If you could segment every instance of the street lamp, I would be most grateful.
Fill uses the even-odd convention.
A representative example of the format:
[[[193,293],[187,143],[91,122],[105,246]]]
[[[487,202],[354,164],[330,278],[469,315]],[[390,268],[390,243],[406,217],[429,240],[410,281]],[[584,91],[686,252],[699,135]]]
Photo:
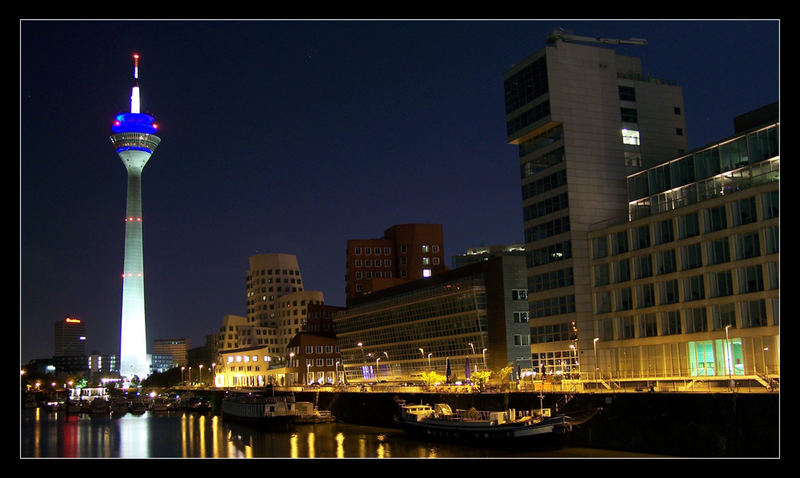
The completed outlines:
[[[729,324],[725,326],[725,331],[727,347],[726,360],[726,367],[728,370],[729,382],[729,386],[732,390],[733,383],[731,375],[732,363],[733,362],[732,357],[732,349],[729,336],[729,329],[733,325]]]
[[[382,357],[378,357],[377,356],[376,361],[375,378],[377,379],[379,372],[379,362],[381,358]]]
[[[427,357],[428,357],[429,369],[430,370],[432,370],[431,365],[431,359],[432,353],[429,353]]]
[[[184,385],[185,387],[186,382],[184,376],[184,374],[185,366],[182,366],[181,369],[181,381]]]
[[[306,384],[307,385],[311,384],[310,383],[309,379],[311,363],[309,362],[307,362],[307,371],[305,380]]]
[[[484,366],[484,369],[486,369],[488,368],[486,362],[486,353],[488,349],[487,348],[483,348],[485,349],[482,349],[482,353]]]
[[[473,356],[475,353],[474,345],[473,343],[469,343],[468,344],[471,348]]]
[[[600,338],[596,337],[593,340],[594,357],[595,361],[595,380],[599,369],[598,364],[599,366],[597,359],[597,349],[596,344],[599,339]]]
[[[289,355],[289,368],[296,368],[296,366],[293,361],[294,356],[295,356],[294,352],[290,352]],[[290,378],[288,372],[287,375],[287,380],[292,377],[292,383],[295,372],[292,372],[291,376]]]
[[[203,366],[201,363],[199,366],[199,381],[202,387],[202,370]]]

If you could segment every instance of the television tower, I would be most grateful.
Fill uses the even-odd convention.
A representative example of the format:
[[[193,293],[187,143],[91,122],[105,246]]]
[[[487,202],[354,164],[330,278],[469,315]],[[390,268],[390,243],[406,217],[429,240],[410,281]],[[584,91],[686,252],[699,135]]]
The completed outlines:
[[[141,177],[143,168],[162,139],[155,135],[157,127],[154,117],[140,112],[140,99],[138,81],[138,64],[139,56],[136,52],[133,56],[134,62],[134,80],[132,89],[130,113],[122,113],[116,116],[112,128],[113,134],[110,139],[127,171],[127,195],[125,225],[125,242],[120,343],[120,375],[130,380],[135,376],[144,379],[149,375],[149,367],[147,362],[143,264],[141,186]]]

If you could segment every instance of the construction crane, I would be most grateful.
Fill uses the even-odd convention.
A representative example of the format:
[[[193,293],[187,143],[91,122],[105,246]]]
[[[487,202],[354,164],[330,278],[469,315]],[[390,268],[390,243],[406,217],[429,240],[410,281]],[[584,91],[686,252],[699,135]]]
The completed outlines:
[[[554,30],[548,37],[546,41],[550,44],[554,43],[558,40],[569,42],[577,42],[600,43],[608,44],[631,45],[647,45],[647,40],[639,38],[631,38],[627,40],[622,40],[594,37],[590,37],[574,35],[558,30]]]

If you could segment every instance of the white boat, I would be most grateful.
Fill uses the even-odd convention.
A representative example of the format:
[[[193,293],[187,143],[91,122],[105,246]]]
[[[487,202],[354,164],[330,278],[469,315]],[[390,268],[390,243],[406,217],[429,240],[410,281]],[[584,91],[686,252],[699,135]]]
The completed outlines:
[[[400,414],[395,418],[409,436],[426,439],[442,439],[450,441],[487,446],[512,442],[529,442],[539,448],[556,448],[566,446],[569,434],[572,429],[572,419],[562,414],[551,418],[549,408],[519,412],[514,409],[502,411],[452,410],[448,404],[436,404],[434,408],[426,404],[414,405],[400,401]]]

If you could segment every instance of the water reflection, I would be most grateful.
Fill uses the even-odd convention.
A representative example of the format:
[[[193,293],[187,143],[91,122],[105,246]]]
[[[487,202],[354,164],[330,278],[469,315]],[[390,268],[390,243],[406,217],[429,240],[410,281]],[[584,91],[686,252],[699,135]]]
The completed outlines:
[[[91,416],[48,412],[41,409],[24,409],[21,416],[20,457],[165,458],[422,458],[535,456],[588,456],[574,454],[577,448],[553,455],[527,452],[522,455],[508,450],[489,450],[455,445],[447,443],[429,443],[407,439],[401,430],[368,427],[336,423],[297,425],[293,431],[266,431],[262,429],[224,421],[221,417],[187,412],[149,412],[139,415],[127,414],[117,418],[111,415]]]

